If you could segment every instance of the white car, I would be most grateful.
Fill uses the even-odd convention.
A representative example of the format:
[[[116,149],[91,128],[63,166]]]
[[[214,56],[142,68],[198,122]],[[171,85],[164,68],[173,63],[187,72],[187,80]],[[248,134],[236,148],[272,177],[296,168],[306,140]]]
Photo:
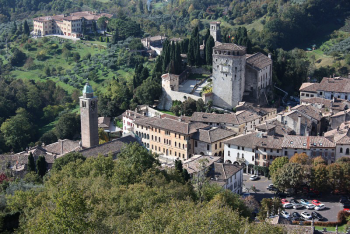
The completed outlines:
[[[290,214],[286,211],[281,211],[281,213],[280,213],[284,218],[289,219],[290,218]]]
[[[318,211],[318,210],[322,210],[326,208],[327,207],[323,204],[321,204],[317,206],[316,205],[314,209]]]
[[[305,211],[301,213],[301,216],[306,220],[308,220],[312,218],[311,214],[310,214]]]
[[[304,206],[298,203],[294,203],[293,206],[294,209],[302,209]]]
[[[260,177],[257,175],[252,175],[249,179],[249,180],[254,181],[258,179]]]
[[[285,203],[284,205],[283,203],[283,208],[287,209],[292,208],[293,208],[293,204],[289,203]]]
[[[304,207],[310,210],[313,210],[316,206],[312,204],[303,205],[306,206]]]

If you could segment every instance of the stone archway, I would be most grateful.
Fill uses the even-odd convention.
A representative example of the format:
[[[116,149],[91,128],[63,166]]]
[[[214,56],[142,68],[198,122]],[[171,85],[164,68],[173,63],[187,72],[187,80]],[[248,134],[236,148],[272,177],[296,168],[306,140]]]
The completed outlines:
[[[233,163],[229,160],[226,160],[225,163],[227,164],[231,164]]]
[[[236,161],[232,164],[237,165],[241,165]]]
[[[217,156],[217,153],[215,153],[214,156]]]
[[[245,163],[242,163],[241,165],[243,168],[243,173],[247,173],[247,167]]]

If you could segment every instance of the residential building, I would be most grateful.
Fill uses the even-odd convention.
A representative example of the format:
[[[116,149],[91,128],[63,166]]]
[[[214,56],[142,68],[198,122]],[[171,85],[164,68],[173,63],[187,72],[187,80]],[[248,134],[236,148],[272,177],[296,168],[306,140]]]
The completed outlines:
[[[134,132],[134,122],[139,119],[148,118],[142,114],[140,114],[134,111],[128,110],[127,110],[122,114],[123,124],[123,135],[125,135]]]
[[[342,77],[338,77],[330,78],[324,77],[320,83],[303,83],[299,89],[300,93],[300,98],[301,102],[304,99],[316,97],[320,97],[326,99],[332,100],[334,98],[333,97],[342,99],[346,100],[350,100],[350,81],[349,77],[346,78]]]
[[[300,104],[305,105],[309,104],[321,110],[323,114],[323,115],[330,114],[336,114],[339,112],[349,109],[350,105],[350,101],[337,98],[334,97],[332,100],[319,97],[315,97],[311,98],[305,98],[301,100],[300,99]]]
[[[204,169],[208,170],[208,169],[213,163],[222,161],[222,159],[221,157],[202,155],[194,155],[193,157],[187,160],[183,161],[183,169],[186,169],[190,176],[193,177],[193,175],[201,172],[205,171]]]
[[[109,130],[110,126],[111,118],[109,117],[98,117],[98,128],[101,128],[105,130]]]
[[[194,154],[206,155],[213,156],[223,156],[224,154],[224,141],[236,135],[236,133],[232,131],[230,131],[216,127],[212,127],[214,128],[210,128],[198,129],[198,131],[193,135],[194,145]]]
[[[86,30],[89,31],[92,29],[92,24],[96,22],[99,18],[103,17],[112,18],[113,15],[105,13],[99,13],[88,11],[83,12],[77,12],[69,14],[50,16],[38,17],[33,19],[34,29],[33,34],[39,36],[43,36],[50,35],[54,34],[63,35],[74,38],[79,38],[83,36],[83,27],[85,23]]]
[[[300,135],[304,136],[322,134],[326,129],[327,125],[321,121],[323,117],[321,110],[309,104],[307,105],[298,105],[287,111],[282,112],[278,114],[277,119],[279,121],[287,127],[291,128],[295,131],[296,135]]]
[[[330,116],[330,129],[336,129],[342,125],[344,123],[350,121],[350,109],[346,109],[348,110],[341,111],[337,113]]]
[[[338,159],[342,157],[350,157],[350,121],[348,121],[343,123],[337,128],[332,130],[325,133],[324,132],[324,137],[325,137],[331,141],[336,144],[336,159]]]
[[[210,183],[213,183],[218,185],[233,192],[233,193],[240,194],[242,193],[243,179],[243,169],[242,167],[238,165],[222,163],[214,162],[209,168],[207,175],[210,179]]]

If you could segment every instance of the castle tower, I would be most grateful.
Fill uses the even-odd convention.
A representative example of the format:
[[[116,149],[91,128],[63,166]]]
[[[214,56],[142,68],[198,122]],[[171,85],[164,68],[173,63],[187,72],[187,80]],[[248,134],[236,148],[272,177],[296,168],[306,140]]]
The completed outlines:
[[[218,41],[222,40],[221,39],[220,26],[221,22],[211,22],[210,25],[210,34],[214,39],[215,42]]]
[[[227,43],[223,43],[218,45],[213,48],[213,105],[228,109],[231,109],[237,105],[242,100],[245,86],[245,77],[246,55],[246,48],[235,44]]]
[[[97,107],[98,99],[93,94],[93,90],[89,83],[86,83],[83,90],[83,95],[80,99],[81,126],[82,148],[89,148],[95,146],[99,144],[98,129],[98,105]]]

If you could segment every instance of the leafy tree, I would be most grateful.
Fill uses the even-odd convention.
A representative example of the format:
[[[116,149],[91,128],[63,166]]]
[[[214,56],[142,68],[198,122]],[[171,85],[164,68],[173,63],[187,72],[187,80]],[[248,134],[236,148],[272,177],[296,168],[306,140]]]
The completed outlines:
[[[0,129],[4,137],[6,145],[12,148],[15,152],[21,151],[25,147],[26,147],[36,134],[36,129],[34,125],[30,120],[28,113],[24,108],[20,108],[16,111],[16,115],[7,120],[3,122]]]
[[[107,133],[105,132],[103,128],[99,128],[98,130],[99,140],[99,144],[103,144],[109,141],[109,137]]]
[[[28,162],[27,167],[29,172],[33,171],[34,172],[36,171],[34,158],[32,153],[31,151],[28,157]]]
[[[205,104],[204,102],[201,98],[197,100],[196,103],[196,111],[199,112],[204,112],[205,110]]]
[[[313,164],[315,168],[316,166],[321,164],[322,165],[327,165],[326,161],[324,160],[322,156],[319,156],[313,159]]]
[[[160,84],[152,79],[153,78],[148,78],[136,89],[135,96],[137,99],[139,104],[146,104],[151,105],[155,102],[153,101],[159,99],[159,98],[162,93],[162,89]]]
[[[61,171],[65,165],[66,166],[68,163],[72,162],[75,162],[79,160],[84,161],[87,159],[80,153],[76,152],[72,152],[67,154],[66,154],[63,156],[56,159],[54,164],[53,165],[52,170],[58,172],[56,171]]]
[[[58,139],[54,131],[55,130],[50,130],[52,131],[49,131],[43,134],[41,138],[40,137],[40,141],[46,145],[56,142],[57,142]]]
[[[318,164],[312,168],[311,181],[311,187],[319,191],[323,191],[327,190],[327,186],[329,178],[328,179],[328,174],[327,167],[323,164]]]
[[[286,189],[291,188],[295,188],[299,186],[302,183],[304,174],[304,170],[302,165],[295,163],[287,163],[285,165],[272,175],[272,179],[273,183],[279,190],[283,191]]]
[[[114,181],[119,184],[131,184],[136,182],[141,174],[155,165],[159,164],[157,158],[156,160],[156,155],[149,152],[144,148],[137,143],[133,143],[128,145],[122,150],[120,154],[118,154],[118,159],[116,165],[116,171]]]
[[[39,156],[39,157],[36,163],[37,171],[38,175],[42,177],[46,174],[47,170],[47,164],[46,160],[44,156]]]
[[[309,157],[304,153],[300,153],[302,154],[296,154],[291,157],[289,161],[291,163],[296,163],[302,165],[306,165],[310,164],[310,162]]]
[[[259,208],[260,206],[259,204],[254,197],[255,196],[248,195],[250,196],[248,196],[243,199],[244,203],[246,206],[250,211],[251,212],[253,212]]]
[[[80,59],[80,54],[77,52],[76,51],[73,55],[73,58],[75,62],[78,62]]]
[[[272,177],[280,168],[281,168],[286,164],[290,161],[289,160],[288,157],[277,157],[277,158],[273,160],[271,165],[269,167],[270,173]]]
[[[38,174],[33,171],[32,171],[28,173],[24,176],[24,181],[27,183],[31,183],[38,184],[42,183],[42,179]]]
[[[80,116],[75,114],[76,113],[66,113],[68,114],[63,114],[59,119],[55,126],[55,128],[56,134],[59,139],[73,139],[76,135],[80,133]]]
[[[271,215],[275,215],[279,214],[279,211],[284,209],[283,208],[283,207],[280,199],[276,197],[272,198],[263,198],[261,202],[261,205],[260,210],[258,215],[260,220],[262,221],[266,219],[267,217]]]
[[[11,58],[10,59],[10,64],[13,66],[22,66],[26,60],[27,57],[25,53],[20,50],[16,48],[13,49],[13,54]]]

